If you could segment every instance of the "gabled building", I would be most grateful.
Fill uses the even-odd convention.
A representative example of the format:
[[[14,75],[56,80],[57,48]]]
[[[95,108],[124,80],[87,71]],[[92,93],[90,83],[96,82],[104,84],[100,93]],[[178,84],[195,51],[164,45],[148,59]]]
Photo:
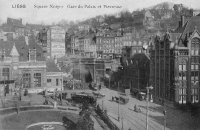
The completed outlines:
[[[181,104],[199,103],[199,95],[200,97],[199,82],[200,78],[199,77],[199,62],[200,52],[199,54],[200,48],[200,35],[199,33],[200,29],[200,25],[199,20],[200,22],[200,16],[193,16],[189,21],[185,22],[184,26],[181,28],[176,29],[181,32],[181,35],[178,41],[178,46],[175,51],[177,55],[176,58],[176,67],[177,69],[175,77],[177,78],[175,79],[176,85],[176,95],[175,101]]]
[[[179,24],[180,24],[176,31],[172,33],[168,33],[163,36],[156,36],[154,40],[154,46],[151,52],[151,82],[154,89],[154,99],[158,99],[162,101],[164,100],[168,100],[172,101],[176,104],[183,105],[192,104],[199,105],[199,98],[200,94],[199,85],[200,75],[199,71],[200,43],[200,33],[199,35],[200,27],[200,16],[195,16],[190,19],[184,23],[184,17]]]
[[[1,77],[4,79],[0,79],[2,81],[6,80],[8,84],[1,84],[3,87],[2,93],[4,92],[8,93],[12,92],[11,90],[22,88],[24,89],[28,89],[29,92],[35,92],[43,90],[43,89],[46,85],[46,63],[44,58],[42,54],[42,50],[35,42],[34,37],[29,37],[23,38],[25,37],[20,37],[14,41],[13,42],[9,41],[6,42],[0,41],[1,51],[0,49],[1,54],[0,67],[3,70],[1,71],[0,72]]]

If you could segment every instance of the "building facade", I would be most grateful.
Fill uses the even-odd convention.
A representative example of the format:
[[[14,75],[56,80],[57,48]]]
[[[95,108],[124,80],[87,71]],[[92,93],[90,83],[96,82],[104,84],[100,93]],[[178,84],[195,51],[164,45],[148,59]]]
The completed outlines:
[[[55,57],[59,58],[60,57],[64,56],[65,54],[65,31],[62,27],[56,26],[52,26],[52,28],[51,26],[47,32],[47,52],[50,52],[50,57],[54,58]]]
[[[154,99],[161,102],[165,100],[174,101],[175,99],[175,88],[174,84],[175,66],[175,60],[174,49],[172,45],[170,44],[173,44],[171,40],[170,35],[171,34],[167,33],[163,36],[159,36],[157,35],[154,40],[154,46],[151,50],[150,52],[151,64],[151,69],[150,75],[151,79],[151,83],[154,88],[153,90],[154,94]]]

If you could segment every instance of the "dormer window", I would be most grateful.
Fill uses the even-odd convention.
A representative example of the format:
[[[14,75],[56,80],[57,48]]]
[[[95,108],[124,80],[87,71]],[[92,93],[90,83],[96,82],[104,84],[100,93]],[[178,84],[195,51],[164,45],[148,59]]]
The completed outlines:
[[[36,61],[36,49],[29,49],[29,61]]]

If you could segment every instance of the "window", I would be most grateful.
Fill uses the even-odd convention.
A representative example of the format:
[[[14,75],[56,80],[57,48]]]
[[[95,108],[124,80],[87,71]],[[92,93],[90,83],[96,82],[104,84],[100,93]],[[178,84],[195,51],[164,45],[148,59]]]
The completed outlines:
[[[179,65],[179,71],[182,71],[182,65]]]
[[[23,87],[26,88],[30,88],[31,86],[31,77],[30,73],[24,73],[23,76],[22,80],[23,84]]]
[[[3,68],[2,77],[3,75],[3,80],[9,80],[9,68]]]
[[[184,71],[182,74],[183,80],[186,80],[186,73]]]
[[[199,69],[199,65],[195,65],[195,69],[198,70]]]
[[[183,95],[187,94],[186,93],[186,89],[183,89]]]
[[[198,72],[196,70],[195,75],[195,79],[197,82],[198,78]]]
[[[195,53],[195,55],[198,55],[198,50],[196,48]]]
[[[191,70],[194,70],[194,65],[192,63],[191,68]]]
[[[59,84],[59,79],[56,79],[56,86],[60,85]]]
[[[50,83],[51,81],[51,79],[47,79],[47,83]]]
[[[191,95],[192,93],[191,98],[192,103],[198,103],[199,102],[198,89],[191,89]]]
[[[194,50],[192,48],[191,53],[191,55],[194,55]]]
[[[34,81],[35,87],[41,87],[41,73],[34,73]]]
[[[179,95],[182,95],[182,89],[179,89]]]

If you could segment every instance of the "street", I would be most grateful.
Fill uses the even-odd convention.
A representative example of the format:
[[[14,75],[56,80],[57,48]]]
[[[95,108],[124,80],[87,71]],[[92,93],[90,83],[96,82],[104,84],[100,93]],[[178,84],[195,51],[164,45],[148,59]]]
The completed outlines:
[[[123,130],[129,130],[127,129],[136,130],[145,130],[146,128],[146,101],[140,101],[130,96],[129,97],[129,102],[126,104],[119,104],[119,111],[120,121],[118,121],[118,103],[114,101],[111,100],[112,96],[117,96],[119,95],[117,91],[112,90],[105,88],[104,88],[100,91],[106,95],[105,97],[100,99],[97,101],[100,106],[105,110],[107,110],[107,112],[110,118],[119,128],[123,128]],[[166,110],[167,110],[166,119],[166,126],[165,130],[198,130],[199,127],[200,129],[200,125],[198,123],[198,119],[193,118],[189,113],[185,112],[183,112],[174,108],[171,108],[167,107]],[[149,125],[149,130],[164,130],[164,124],[163,107],[154,103],[149,103],[149,120],[148,127]],[[135,105],[139,106],[142,112],[138,113],[134,111],[134,105]]]

